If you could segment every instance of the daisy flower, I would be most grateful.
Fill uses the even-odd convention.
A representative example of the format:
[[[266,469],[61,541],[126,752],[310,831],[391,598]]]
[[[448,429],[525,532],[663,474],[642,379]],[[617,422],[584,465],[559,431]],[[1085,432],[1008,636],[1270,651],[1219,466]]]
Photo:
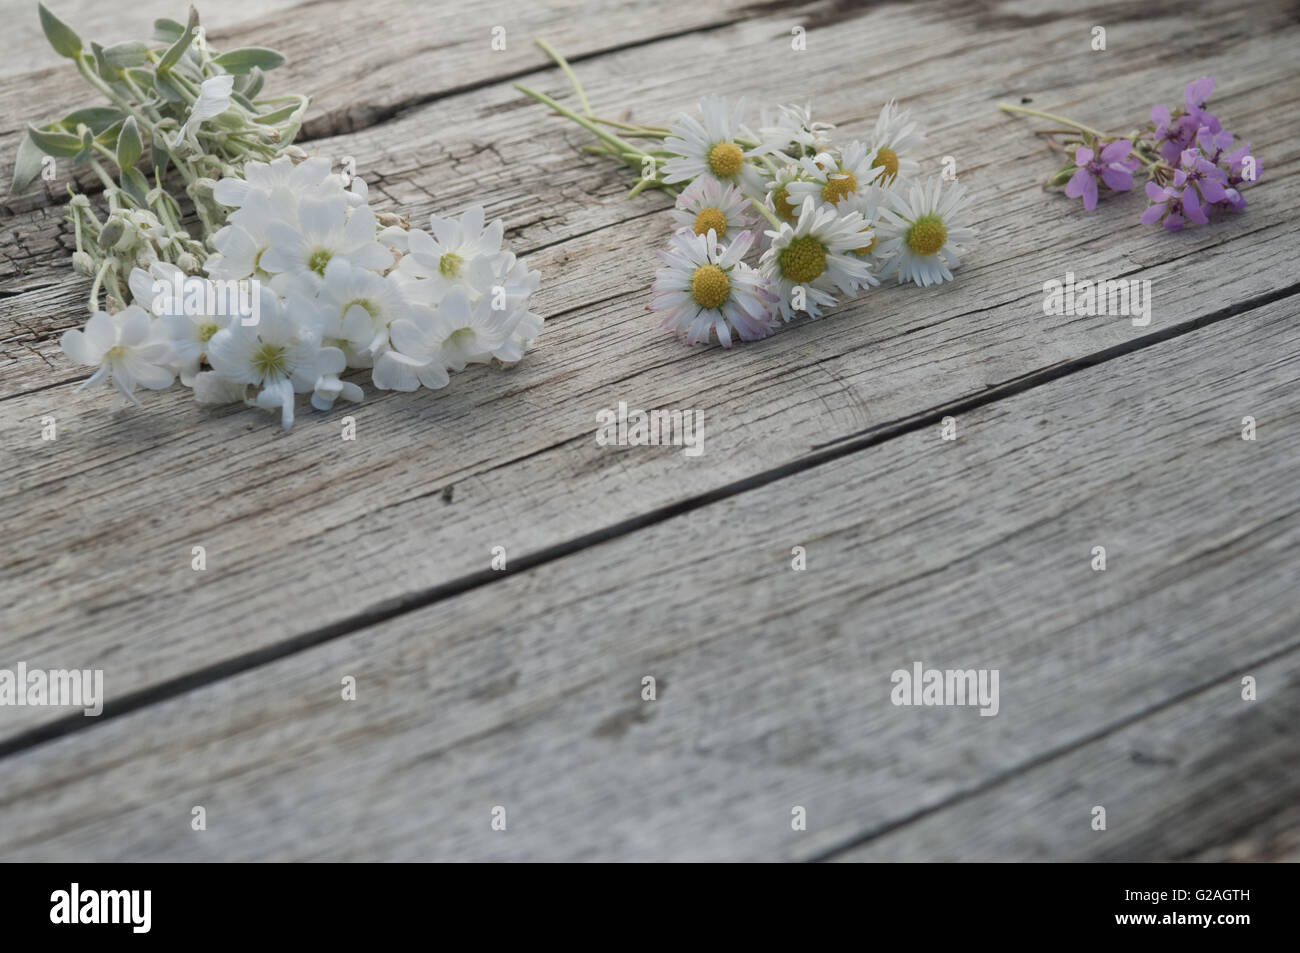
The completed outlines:
[[[920,287],[953,279],[951,270],[959,265],[958,253],[962,251],[962,243],[971,240],[977,232],[969,225],[968,204],[964,191],[959,184],[953,182],[945,195],[941,177],[935,177],[929,186],[913,184],[907,192],[896,190],[889,194],[890,207],[883,210],[878,230],[879,253],[887,262],[884,275],[897,274],[899,284],[911,280]]]
[[[152,390],[164,389],[172,384],[175,374],[169,367],[170,351],[158,325],[142,307],[133,304],[112,315],[100,310],[92,315],[83,329],[70,329],[63,334],[60,343],[63,350],[75,363],[98,366],[96,372],[81,385],[80,390],[101,382],[112,383],[125,398],[139,406],[134,390],[137,384]]]
[[[814,154],[827,150],[831,145],[830,133],[835,129],[834,124],[812,120],[811,106],[780,105],[774,117],[770,115],[766,107],[761,108],[759,132],[763,143],[770,151],[794,154],[798,157]]]
[[[402,275],[417,280],[412,290],[422,294],[427,303],[436,304],[454,287],[465,285],[468,271],[479,259],[499,257],[504,230],[504,223],[499,219],[486,226],[483,206],[473,206],[465,211],[459,220],[432,216],[430,222],[430,232],[412,228],[407,235],[407,253],[398,267]]]
[[[753,241],[753,232],[743,232],[728,246],[721,246],[714,231],[699,236],[686,228],[671,236],[668,250],[657,253],[665,266],[658,271],[652,289],[655,296],[648,307],[652,310],[665,312],[662,326],[692,344],[708,342],[711,331],[716,332],[719,343],[727,349],[732,345],[732,328],[744,342],[769,336],[776,326],[775,307],[777,300],[762,275],[741,261]]]
[[[262,287],[259,324],[248,326],[236,321],[214,334],[208,343],[207,356],[214,372],[232,385],[250,385],[258,389],[254,403],[265,409],[280,408],[282,428],[289,430],[294,420],[294,394],[314,392],[323,367],[344,368],[344,357],[339,349],[321,346],[319,338],[305,323],[289,314],[311,308],[311,303],[289,298],[283,306],[278,296],[266,287]]]
[[[708,175],[723,183],[737,186],[749,196],[762,195],[762,176],[750,160],[766,151],[757,144],[757,137],[742,124],[743,100],[732,111],[723,97],[709,95],[699,102],[700,119],[685,113],[679,114],[669,127],[671,134],[663,140],[663,150],[675,154],[662,167],[664,181],[670,184]]]
[[[822,308],[835,305],[835,291],[852,296],[863,286],[878,284],[869,264],[853,252],[862,247],[866,223],[857,211],[838,212],[835,206],[818,204],[811,195],[804,199],[797,225],[783,223],[778,231],[769,231],[765,234],[773,241],[759,262],[762,273],[778,287],[782,317],[788,322],[796,311],[803,310],[814,318],[819,317]]]
[[[864,241],[862,245],[854,249],[852,253],[875,263],[879,261],[877,238],[877,228],[884,205],[887,200],[887,190],[877,185],[872,185],[851,198],[845,208],[856,211],[862,216],[864,223],[862,234]]]
[[[873,165],[882,170],[881,184],[891,184],[900,178],[905,181],[915,178],[919,173],[919,164],[909,155],[925,141],[925,134],[911,118],[908,111],[899,109],[895,100],[890,100],[881,110],[870,138],[870,147],[874,154]]]
[[[710,176],[695,179],[678,197],[672,215],[676,226],[689,228],[697,235],[703,235],[712,229],[719,240],[738,237],[740,233],[752,227],[757,221],[756,215],[750,214],[751,206],[749,200],[741,190],[731,185],[725,185]]]
[[[349,210],[348,201],[341,195],[325,199],[309,199],[302,201],[294,222],[273,222],[267,228],[270,246],[261,254],[259,264],[262,269],[274,275],[273,286],[282,291],[294,288],[305,294],[312,294],[321,287],[328,265],[335,256],[345,257],[353,266],[381,271],[393,265],[393,254],[376,240],[376,219],[369,205]]]
[[[819,203],[837,205],[870,187],[881,173],[881,169],[874,165],[875,157],[860,140],[850,142],[839,157],[825,152],[801,160],[803,174],[800,180],[792,182],[787,186],[789,201],[797,207],[802,206],[804,199],[811,196]]]
[[[801,204],[793,200],[789,187],[794,183],[803,181],[804,173],[801,165],[797,163],[788,163],[779,169],[771,180],[766,183],[767,196],[766,204],[779,218],[792,224],[797,222]]]

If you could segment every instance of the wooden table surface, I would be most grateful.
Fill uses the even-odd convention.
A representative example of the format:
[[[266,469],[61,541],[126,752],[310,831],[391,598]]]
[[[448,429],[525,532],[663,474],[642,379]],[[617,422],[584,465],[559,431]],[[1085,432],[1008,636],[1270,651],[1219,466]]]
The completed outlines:
[[[993,860],[1300,859],[1300,303],[1297,262],[1300,28],[1293,3],[700,3],[341,0],[314,4],[240,3],[201,10],[215,46],[275,46],[290,58],[270,84],[315,95],[303,147],[354,159],[378,206],[419,220],[482,200],[544,282],[536,301],[547,328],[519,366],[469,370],[441,392],[374,393],[354,410],[304,414],[288,435],[257,411],[200,408],[179,385],[129,412],[75,386],[87,375],[58,350],[61,331],[80,322],[88,282],[71,274],[59,179],[0,206],[0,667],[103,669],[107,707],[98,719],[60,708],[0,707],[0,858],[30,860],[438,859]],[[954,282],[927,290],[887,286],[755,345],[688,349],[645,311],[658,249],[672,226],[663,194],[626,199],[628,172],[580,150],[587,136],[513,90],[518,80],[567,100],[567,83],[530,40],[538,34],[571,56],[598,112],[662,123],[710,90],[759,102],[810,102],[848,136],[867,133],[883,100],[895,96],[929,128],[923,170],[954,156],[982,235]],[[1031,122],[996,111],[1005,99],[1125,129],[1206,73],[1216,77],[1215,112],[1252,144],[1264,170],[1245,214],[1176,235],[1139,224],[1140,196],[1104,201],[1094,214],[1039,186],[1054,166]],[[8,181],[19,130],[89,101],[75,72],[32,38],[36,5],[20,5],[0,46],[0,179]],[[702,411],[705,452],[597,446],[596,413],[618,405]],[[1000,711],[892,705],[891,673],[914,665],[1000,672]],[[1066,276],[1151,281],[1153,320],[1043,315],[1043,282]],[[150,0],[116,15],[86,0],[54,1],[55,12],[105,43],[147,33],[152,17],[184,12]],[[356,416],[357,440],[340,440],[341,414]],[[1107,50],[1091,49],[1092,26],[1107,27]],[[795,25],[807,29],[807,51],[790,49]],[[207,570],[192,570],[192,546],[206,547]],[[492,27],[506,28],[507,50],[491,50]]]

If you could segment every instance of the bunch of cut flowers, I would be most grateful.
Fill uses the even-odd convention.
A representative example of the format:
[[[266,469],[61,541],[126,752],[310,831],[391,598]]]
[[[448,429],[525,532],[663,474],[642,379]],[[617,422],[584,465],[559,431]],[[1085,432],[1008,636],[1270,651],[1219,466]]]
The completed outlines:
[[[915,153],[926,137],[918,124],[892,101],[885,104],[869,137],[837,142],[832,124],[814,119],[810,106],[785,105],[761,111],[756,129],[746,124],[743,100],[733,104],[717,94],[703,97],[695,114],[680,114],[667,126],[649,126],[594,116],[581,84],[564,58],[544,41],[537,41],[571,81],[581,112],[569,108],[549,96],[520,84],[515,88],[590,131],[600,141],[584,148],[634,167],[641,175],[629,198],[651,187],[675,196],[674,231],[660,257],[649,309],[662,313],[662,326],[693,345],[716,339],[723,347],[764,338],[800,313],[816,319],[840,301],[855,298],[887,277],[925,287],[951,280],[964,250],[974,238],[967,195],[953,177],[922,177]]]
[[[517,362],[544,323],[527,305],[540,279],[503,246],[503,222],[486,223],[482,207],[471,207],[457,219],[432,217],[427,231],[371,208],[365,180],[292,144],[310,99],[299,94],[264,95],[265,74],[284,61],[273,49],[247,48],[220,53],[209,44],[192,7],[186,24],[158,19],[153,40],[86,46],[76,32],[40,5],[40,20],[50,43],[106,101],[42,126],[30,126],[19,150],[12,191],[26,189],[50,156],[90,168],[103,189],[97,200],[71,189],[66,213],[76,240],[73,269],[91,279],[86,325],[63,334],[62,349],[74,362],[96,368],[82,387],[103,384],[138,405],[137,388],[160,390],[179,380],[203,404],[241,403],[277,412],[285,430],[292,426],[299,395],[320,410],[364,397],[361,385],[343,378],[349,369],[364,368],[379,389],[441,388],[470,363]]]

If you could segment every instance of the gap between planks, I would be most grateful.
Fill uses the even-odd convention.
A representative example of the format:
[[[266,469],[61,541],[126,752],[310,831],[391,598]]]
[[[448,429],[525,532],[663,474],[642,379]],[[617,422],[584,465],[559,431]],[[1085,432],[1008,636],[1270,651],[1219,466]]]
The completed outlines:
[[[520,574],[734,496],[801,473],[939,423],[945,417],[961,414],[1051,383],[1100,364],[1188,334],[1300,293],[1300,283],[1204,315],[1189,323],[1157,331],[1121,345],[1026,375],[1021,379],[926,411],[907,419],[887,423],[790,462],[670,505],[661,507],[593,532],[514,558],[505,570],[486,569],[388,602],[298,636],[196,670],[105,702],[102,713],[91,726],[81,714],[64,716],[0,740],[0,759],[79,731],[83,731],[217,681],[236,675],[503,579]]]

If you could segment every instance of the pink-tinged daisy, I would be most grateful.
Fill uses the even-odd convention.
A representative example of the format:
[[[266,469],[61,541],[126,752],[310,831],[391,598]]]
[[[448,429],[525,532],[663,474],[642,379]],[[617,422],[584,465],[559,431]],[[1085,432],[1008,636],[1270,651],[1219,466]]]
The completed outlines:
[[[708,176],[697,178],[678,196],[672,213],[675,225],[679,228],[688,228],[697,235],[704,235],[712,229],[719,240],[734,240],[739,234],[755,225],[758,217],[751,213],[752,207],[744,193],[734,186],[726,185]]]

